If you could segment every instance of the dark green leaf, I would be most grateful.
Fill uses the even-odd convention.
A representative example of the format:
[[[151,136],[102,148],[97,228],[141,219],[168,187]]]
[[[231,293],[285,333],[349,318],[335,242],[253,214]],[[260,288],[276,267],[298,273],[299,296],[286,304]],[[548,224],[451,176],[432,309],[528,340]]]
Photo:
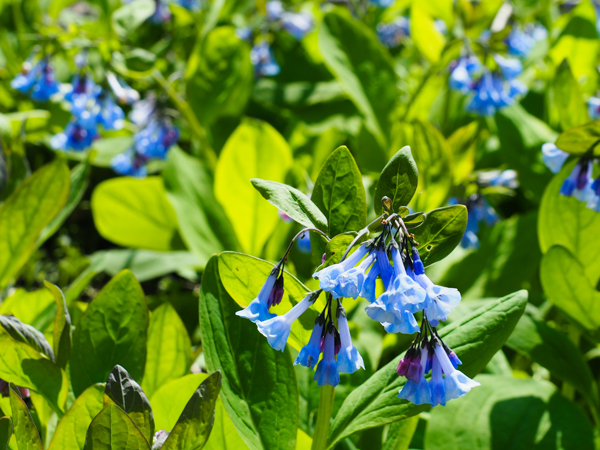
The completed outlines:
[[[14,427],[14,432],[19,450],[43,450],[43,448],[38,431],[33,421],[27,406],[21,397],[18,388],[11,381],[9,388],[10,402],[12,413],[12,419]]]
[[[552,87],[549,94],[553,100],[558,114],[560,126],[564,130],[587,123],[590,119],[587,111],[587,107],[577,82],[574,78],[567,60],[564,60],[558,68],[555,76],[552,81]]]
[[[327,220],[319,208],[302,192],[292,187],[282,183],[254,178],[251,181],[256,190],[268,201],[304,227],[315,228],[325,231],[328,229]]]
[[[141,287],[131,272],[126,269],[118,274],[98,293],[81,318],[73,335],[73,348],[70,366],[71,380],[75,394],[80,395],[85,389],[93,384],[105,381],[115,365],[119,364],[126,368],[134,379],[142,379],[146,359],[148,316],[146,301]]]
[[[13,427],[11,417],[5,416],[0,418],[0,450],[7,450],[9,442],[11,438],[13,431]]]
[[[468,213],[466,207],[462,205],[454,205],[436,209],[424,214],[419,217],[422,221],[417,222],[416,226],[412,227],[407,223],[410,232],[415,234],[415,239],[419,242],[419,254],[423,262],[426,266],[438,261],[448,256],[460,242],[465,231],[468,218]]]
[[[198,450],[202,449],[208,440],[210,434],[213,427],[215,416],[215,407],[218,396],[221,389],[222,379],[220,370],[211,375],[198,387],[185,407],[177,423],[169,435],[165,443],[162,447],[163,450]]]
[[[89,387],[78,397],[63,417],[59,421],[49,446],[47,450],[83,450],[87,431],[93,419],[104,407],[103,400],[104,384],[99,383]]]
[[[330,240],[325,247],[325,255],[326,257],[324,263],[319,266],[315,271],[339,263],[343,255],[348,247],[357,236],[357,232],[350,232],[339,234]]]
[[[366,198],[361,174],[351,153],[345,146],[341,146],[330,155],[323,166],[315,183],[311,199],[314,203],[325,215],[328,225],[328,235],[332,237],[347,231],[359,231],[365,226],[367,213]]]
[[[198,387],[208,376],[205,372],[197,374],[190,374],[171,381],[162,386],[151,396],[150,400],[153,410],[155,421],[155,428],[158,430],[172,430],[186,405]]]
[[[211,31],[204,37],[199,37],[196,45],[188,61],[185,75],[187,98],[191,107],[202,124],[209,125],[219,117],[230,116],[239,117],[244,110],[251,94],[254,80],[253,69],[249,54],[248,44],[237,37],[234,26],[221,26]]]
[[[440,333],[446,344],[455,351],[463,363],[460,370],[468,376],[472,377],[481,371],[492,357],[505,343],[523,312],[527,301],[527,293],[523,290],[492,302],[470,315],[443,328]],[[427,409],[427,405],[417,405],[397,398],[398,392],[405,382],[405,378],[397,376],[396,369],[399,361],[403,355],[400,355],[378,371],[347,397],[332,423],[329,435],[328,448],[333,448],[338,442],[359,431],[380,426],[413,416]]]
[[[25,324],[15,317],[6,315],[0,315],[0,324],[10,335],[14,339],[30,346],[39,352],[45,355],[53,362],[55,361],[55,357],[54,352],[43,333],[42,333],[30,325]]]
[[[14,383],[21,387],[25,387],[43,396],[57,413],[62,414],[67,397],[69,385],[66,373],[55,364],[28,345],[14,339],[0,326],[0,347],[2,351],[0,355],[0,378]]]
[[[566,152],[576,156],[582,156],[586,154],[589,156],[600,156],[600,121],[594,121],[566,130],[557,137],[556,144],[558,147]]]
[[[524,314],[519,321],[513,333],[507,342],[507,346],[527,356],[537,363],[546,368],[555,376],[562,380],[571,384],[580,391],[593,406],[598,406],[598,391],[593,377],[589,367],[580,351],[566,335],[543,322],[535,319],[528,314]]]
[[[408,450],[419,421],[419,416],[413,416],[403,420],[392,423],[389,428],[383,450]]]
[[[394,155],[382,171],[375,190],[374,203],[375,211],[377,215],[381,215],[383,210],[381,200],[385,196],[389,197],[392,201],[392,205],[394,212],[398,212],[402,206],[407,205],[412,198],[417,188],[418,182],[418,171],[417,166],[412,156],[410,146],[405,146]]]
[[[213,192],[213,181],[209,172],[202,161],[187,154],[177,147],[170,149],[167,159],[167,163],[163,171],[163,177],[168,199],[174,208],[182,238],[188,247],[197,254],[203,264],[214,254],[226,249],[231,250],[237,249],[238,245],[234,230]]]
[[[152,312],[148,333],[148,352],[142,387],[150,398],[158,388],[170,381],[184,376],[189,370],[191,363],[191,342],[184,324],[176,311],[170,303],[166,302]]]
[[[66,203],[69,190],[69,171],[65,161],[60,158],[38,170],[18,187],[0,207],[0,288],[4,288],[18,272],[27,261],[33,252],[39,235],[44,228],[58,213]]]
[[[57,310],[54,322],[53,337],[53,347],[57,365],[65,370],[71,355],[72,345],[72,341],[71,320],[64,296],[61,290],[54,284],[44,281],[44,285],[50,290],[55,300],[57,306]]]
[[[151,406],[146,395],[140,386],[123,367],[117,364],[108,376],[104,393],[104,405],[114,403],[125,411],[145,437],[150,442],[154,435],[154,419]]]
[[[543,253],[547,252],[553,245],[561,245],[565,247],[579,259],[583,266],[585,273],[593,285],[597,284],[600,279],[600,241],[597,237],[600,226],[600,214],[586,207],[585,203],[573,198],[560,195],[559,191],[564,180],[572,171],[575,161],[565,165],[559,174],[554,177],[546,189],[540,207],[538,226],[540,247]]]
[[[84,448],[84,450],[149,450],[150,446],[140,431],[123,410],[116,405],[112,404],[107,406],[93,419],[87,432]]]
[[[594,450],[593,433],[590,422],[579,407],[562,396],[556,389],[555,385],[545,380],[523,379],[493,375],[481,375],[476,379],[482,384],[459,401],[453,400],[444,408],[434,408],[431,413],[425,439],[425,447],[443,450],[475,450],[512,449],[524,450],[533,449],[577,449]]]
[[[584,327],[590,330],[594,330],[600,327],[600,293],[591,282],[585,274],[584,267],[569,250],[561,245],[553,245],[542,258],[541,271],[541,282],[549,301],[555,305]]]
[[[298,387],[289,348],[282,353],[272,349],[253,323],[234,314],[240,308],[226,291],[220,280],[218,258],[214,257],[209,260],[203,276],[200,298],[200,316],[202,341],[207,365],[209,371],[221,370],[223,377],[221,396],[226,410],[238,432],[251,449],[294,449],[299,419]]]

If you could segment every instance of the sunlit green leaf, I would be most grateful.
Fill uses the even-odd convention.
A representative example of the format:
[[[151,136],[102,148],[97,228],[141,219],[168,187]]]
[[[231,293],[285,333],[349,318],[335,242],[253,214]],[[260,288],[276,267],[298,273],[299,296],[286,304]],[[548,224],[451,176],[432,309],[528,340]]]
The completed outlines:
[[[19,450],[42,450],[43,448],[41,440],[28,408],[21,396],[17,387],[12,383],[10,383],[9,391],[14,431]]]
[[[13,431],[13,426],[11,418],[6,416],[0,418],[0,450],[7,450],[9,442],[11,438]]]
[[[381,199],[385,196],[389,197],[392,201],[392,205],[393,211],[398,212],[402,206],[406,206],[409,203],[417,188],[418,180],[418,171],[417,166],[412,156],[410,146],[405,146],[396,153],[390,160],[383,170],[380,176],[376,187],[374,199],[374,206],[376,214],[380,215],[383,210]]]
[[[556,145],[562,150],[573,155],[580,156],[586,155],[600,157],[600,121],[593,121],[567,130],[560,134],[556,140]]]
[[[552,81],[552,88],[549,92],[556,108],[560,125],[563,130],[567,130],[573,127],[589,122],[589,117],[585,103],[578,84],[573,75],[568,63],[565,59],[560,65]]]
[[[55,357],[54,352],[43,333],[42,333],[30,325],[24,324],[20,320],[13,316],[0,315],[0,326],[4,328],[5,331],[9,333],[12,338],[20,342],[22,342],[48,357],[53,362],[55,362]]]
[[[93,419],[87,432],[84,448],[84,450],[149,450],[150,446],[142,434],[133,422],[122,409],[116,405],[112,404],[107,406]]]
[[[44,281],[44,285],[50,290],[55,300],[57,306],[57,310],[54,322],[53,335],[53,348],[56,359],[56,364],[65,370],[71,355],[72,345],[72,341],[71,320],[64,296],[61,290],[54,284]]]

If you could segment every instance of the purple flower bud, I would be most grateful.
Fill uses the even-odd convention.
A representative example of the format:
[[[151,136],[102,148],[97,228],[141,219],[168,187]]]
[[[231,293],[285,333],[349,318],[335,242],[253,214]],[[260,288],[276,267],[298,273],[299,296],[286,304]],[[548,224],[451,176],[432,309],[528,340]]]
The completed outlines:
[[[268,301],[268,308],[278,305],[281,301],[284,293],[284,283],[283,270],[277,279],[274,286],[269,296]]]

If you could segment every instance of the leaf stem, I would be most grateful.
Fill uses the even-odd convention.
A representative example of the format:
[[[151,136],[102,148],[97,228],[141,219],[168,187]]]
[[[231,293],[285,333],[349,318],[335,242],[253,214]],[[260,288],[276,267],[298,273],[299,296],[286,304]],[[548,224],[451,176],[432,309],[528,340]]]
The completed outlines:
[[[327,442],[332,414],[335,391],[335,387],[326,385],[321,388],[319,406],[315,426],[311,450],[325,450],[327,447]]]

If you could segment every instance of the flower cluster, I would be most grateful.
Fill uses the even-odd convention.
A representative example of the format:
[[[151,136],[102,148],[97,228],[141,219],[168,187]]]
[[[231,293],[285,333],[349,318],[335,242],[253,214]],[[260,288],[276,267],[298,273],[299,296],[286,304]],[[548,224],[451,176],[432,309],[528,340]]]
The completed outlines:
[[[261,22],[266,20],[266,24],[260,27],[260,36],[255,39],[253,28],[247,27],[238,29],[236,33],[239,38],[253,44],[250,55],[256,78],[263,77],[275,76],[279,74],[281,69],[274,57],[267,34],[268,30],[275,31],[279,29],[283,29],[299,42],[313,29],[314,23],[312,16],[306,13],[298,13],[285,10],[280,0],[272,0],[267,2],[265,6],[266,14],[265,18]]]
[[[594,157],[584,156],[579,158],[570,175],[564,181],[560,190],[560,194],[567,197],[573,197],[582,202],[585,202],[587,207],[596,212],[600,212],[600,175],[594,180],[592,177]],[[569,154],[560,149],[553,143],[545,143],[542,147],[542,159],[545,165],[554,173],[558,173],[561,169],[568,158]]]
[[[468,213],[468,218],[466,230],[461,240],[461,246],[464,248],[479,248],[479,242],[478,233],[482,222],[488,226],[492,225],[498,221],[499,217],[494,209],[487,201],[481,192],[481,188],[499,186],[510,189],[515,189],[518,187],[517,174],[514,170],[492,170],[478,173],[476,181],[477,192],[473,193],[466,198],[451,197],[448,203],[452,205],[461,204],[466,206]]]
[[[513,104],[518,96],[524,95],[527,91],[527,87],[516,78],[521,74],[523,69],[521,61],[513,58],[506,58],[498,54],[493,55],[497,69],[493,71],[482,65],[474,55],[465,55],[452,63],[450,67],[449,89],[460,91],[466,94],[471,93],[472,97],[467,107],[467,111],[483,116],[493,115],[497,109]]]
[[[40,102],[45,102],[49,100],[51,96],[59,92],[59,86],[55,79],[53,69],[49,61],[49,56],[42,57],[34,66],[32,63],[36,56],[34,52],[22,65],[22,72],[15,77],[11,82],[11,87],[16,90],[24,94],[29,95],[31,99]]]
[[[283,283],[285,256],[274,268],[256,298],[245,309],[235,314],[253,321],[274,349],[283,351],[291,330],[292,323],[308,310],[322,292],[326,293],[326,306],[317,318],[308,343],[301,349],[295,362],[310,368],[316,367],[315,379],[319,385],[338,385],[341,373],[352,373],[364,366],[363,359],[352,342],[347,318],[342,303],[344,298],[364,298],[370,303],[365,309],[368,316],[381,324],[387,332],[419,333],[405,359],[416,368],[422,358],[420,348],[427,348],[421,370],[410,372],[409,381],[398,395],[415,403],[445,404],[448,400],[462,396],[476,383],[454,368],[460,362],[454,353],[442,343],[434,327],[444,320],[461,299],[458,290],[435,285],[426,275],[416,244],[397,215],[393,214],[386,219],[380,218],[384,228],[378,236],[361,244],[352,253],[353,241],[339,262],[321,268],[312,275],[319,281],[319,290],[310,292],[287,313],[278,317],[268,310],[281,301],[284,291]],[[424,376],[430,369],[424,370],[430,352],[433,374],[431,381],[426,383]],[[422,388],[414,389],[411,380],[432,389],[433,394],[423,395]],[[424,317],[420,327],[414,315],[421,312]],[[378,279],[385,289],[382,293],[377,293]],[[408,371],[398,370],[399,375],[407,375]],[[442,349],[443,353],[436,349],[436,345]]]
[[[526,58],[537,44],[537,43],[546,39],[548,35],[548,31],[540,23],[530,23],[522,27],[513,28],[505,40],[510,54],[522,58]]]
[[[134,103],[130,118],[133,123],[139,126],[140,130],[135,133],[133,146],[125,152],[114,157],[111,162],[112,169],[119,174],[137,177],[145,177],[147,173],[147,163],[155,159],[164,160],[170,147],[179,140],[179,130],[172,123],[170,118],[163,107],[159,106],[157,99],[152,94],[145,99]]]

